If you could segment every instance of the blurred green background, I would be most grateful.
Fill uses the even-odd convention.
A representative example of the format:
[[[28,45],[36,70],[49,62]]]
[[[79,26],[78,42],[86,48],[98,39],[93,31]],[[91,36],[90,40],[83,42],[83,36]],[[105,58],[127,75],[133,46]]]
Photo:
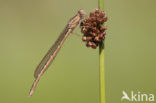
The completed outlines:
[[[98,79],[99,75],[98,70],[99,69],[98,62],[98,49],[95,50],[86,48],[80,37],[73,35],[69,36],[55,60],[48,70],[41,79],[32,98],[27,98],[31,86],[34,79],[33,74],[34,70],[47,51],[55,41],[60,33],[63,29],[70,17],[76,14],[79,9],[83,9],[88,13],[98,7],[97,0],[23,0],[0,0],[0,74],[0,103],[78,103],[99,103],[99,83]],[[121,103],[122,91],[124,90],[128,92],[132,91],[144,93],[151,93],[156,94],[156,74],[156,28],[156,0],[105,0],[105,11],[110,20],[107,22],[108,28],[105,43],[105,51],[106,83],[106,89],[107,103]],[[74,32],[80,34],[80,30],[77,28]],[[124,103],[130,103],[125,101]]]

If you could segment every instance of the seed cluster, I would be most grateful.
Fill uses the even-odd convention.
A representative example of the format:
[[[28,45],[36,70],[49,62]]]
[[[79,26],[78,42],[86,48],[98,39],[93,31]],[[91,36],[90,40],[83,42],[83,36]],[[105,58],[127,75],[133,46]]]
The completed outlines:
[[[104,11],[100,11],[99,9],[95,9],[95,11],[90,13],[89,17],[84,18],[80,24],[81,30],[82,33],[84,34],[82,38],[83,41],[86,42],[86,46],[89,47],[93,47],[91,48],[96,49],[101,42],[103,42],[103,41],[105,38],[106,33],[105,30],[107,29],[106,26],[102,26],[104,23],[105,22],[107,21],[107,17],[105,15]]]

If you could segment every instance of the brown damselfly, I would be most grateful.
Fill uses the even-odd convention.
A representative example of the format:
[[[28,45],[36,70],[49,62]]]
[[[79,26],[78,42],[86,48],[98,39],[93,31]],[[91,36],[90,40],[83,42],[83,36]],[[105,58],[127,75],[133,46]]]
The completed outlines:
[[[40,63],[35,70],[34,74],[35,80],[32,86],[30,91],[29,96],[32,96],[33,93],[40,79],[40,78],[47,69],[48,67],[52,62],[56,56],[64,42],[70,33],[73,33],[71,32],[75,29],[82,19],[85,13],[84,10],[79,10],[77,14],[68,21],[68,23],[64,29],[61,33],[60,35],[56,41],[46,54]]]

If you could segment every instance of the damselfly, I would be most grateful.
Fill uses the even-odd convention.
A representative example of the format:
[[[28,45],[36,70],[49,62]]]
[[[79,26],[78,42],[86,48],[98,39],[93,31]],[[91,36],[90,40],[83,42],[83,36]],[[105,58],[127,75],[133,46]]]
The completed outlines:
[[[79,10],[77,14],[73,17],[71,18],[66,26],[56,41],[53,45],[49,50],[40,63],[37,67],[34,73],[35,80],[32,86],[30,91],[29,96],[32,96],[33,93],[40,79],[40,78],[47,69],[48,67],[52,62],[56,56],[64,42],[70,33],[72,33],[72,32],[77,26],[80,22],[85,14],[84,10]]]

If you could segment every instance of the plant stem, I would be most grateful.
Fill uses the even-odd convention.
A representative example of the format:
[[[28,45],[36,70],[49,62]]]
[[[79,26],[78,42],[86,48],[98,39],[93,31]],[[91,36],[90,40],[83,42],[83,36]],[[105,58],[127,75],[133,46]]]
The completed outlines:
[[[98,0],[98,5],[99,9],[103,11],[104,9],[104,0]]]
[[[104,61],[104,42],[102,42],[99,46],[99,83],[100,97],[100,103],[106,103],[105,88],[105,76]],[[105,10],[104,9],[104,0],[98,0],[98,6],[101,11]]]

